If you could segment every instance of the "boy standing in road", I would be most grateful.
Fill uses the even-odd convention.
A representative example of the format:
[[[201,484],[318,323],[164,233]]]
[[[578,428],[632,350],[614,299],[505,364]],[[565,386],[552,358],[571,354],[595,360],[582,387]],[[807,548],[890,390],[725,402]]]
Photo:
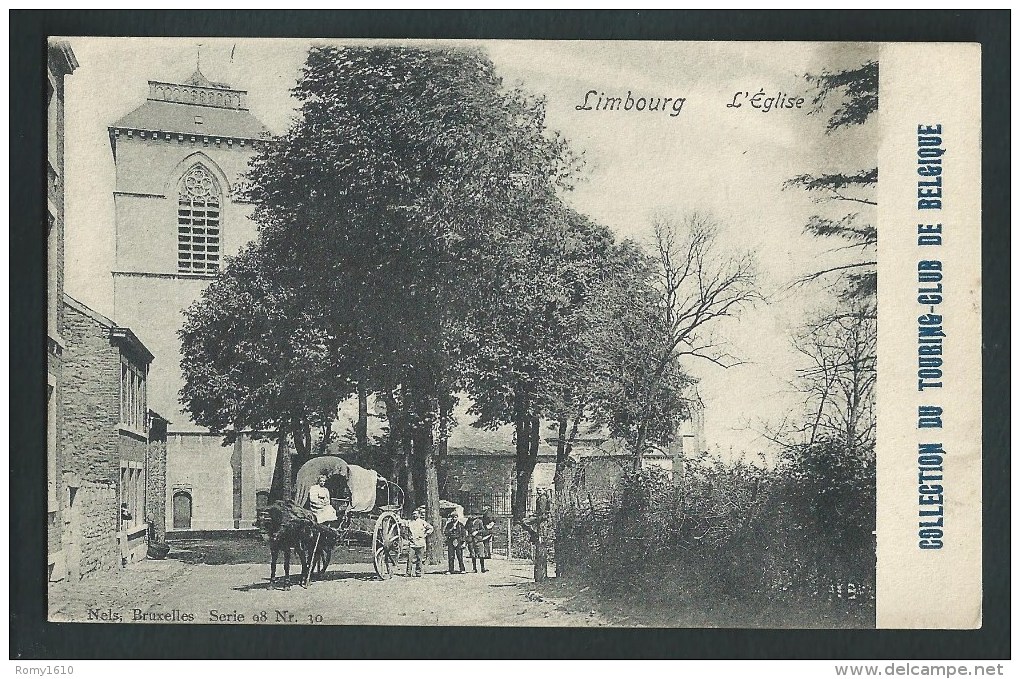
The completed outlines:
[[[407,530],[409,545],[407,568],[407,576],[412,576],[412,562],[414,565],[414,577],[421,577],[423,573],[423,559],[427,541],[427,537],[433,533],[434,529],[423,517],[421,509],[415,509],[412,520],[401,522]]]

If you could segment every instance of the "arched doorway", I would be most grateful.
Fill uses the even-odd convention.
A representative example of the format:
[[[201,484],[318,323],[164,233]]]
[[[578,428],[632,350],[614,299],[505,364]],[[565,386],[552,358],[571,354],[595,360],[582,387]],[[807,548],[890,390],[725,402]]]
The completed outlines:
[[[186,491],[176,491],[173,496],[173,529],[190,529],[192,525],[192,497],[190,493]]]

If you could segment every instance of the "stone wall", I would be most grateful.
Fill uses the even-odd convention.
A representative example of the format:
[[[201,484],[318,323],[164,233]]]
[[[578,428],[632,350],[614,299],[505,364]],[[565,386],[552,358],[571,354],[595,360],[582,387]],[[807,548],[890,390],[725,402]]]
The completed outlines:
[[[509,512],[510,488],[514,475],[515,459],[512,454],[468,453],[461,451],[451,451],[446,460],[446,483],[442,493],[443,498],[462,504],[470,511],[480,511],[481,507],[468,505],[476,505],[480,502],[492,506],[495,513],[501,513],[501,508],[493,506],[494,502],[501,502],[506,505],[503,509]],[[543,455],[539,457],[532,478],[532,497],[536,487],[551,487],[556,464],[553,457]],[[503,495],[502,500],[497,500],[493,495]],[[484,499],[474,497],[480,494]]]
[[[578,464],[569,466],[567,470],[566,487],[568,496],[567,501],[577,505],[585,505],[591,502],[603,502],[614,501],[618,494],[624,475],[631,466],[629,459],[604,456],[598,457],[584,457]]]
[[[126,429],[120,418],[121,349],[110,340],[111,321],[69,300],[65,305],[64,330],[67,347],[64,353],[64,423],[61,443],[64,473],[78,485],[65,529],[64,543],[70,563],[67,571],[83,576],[117,567],[122,563],[123,551],[117,535],[120,525],[120,505],[119,490],[121,459],[140,466],[147,461],[147,437],[145,433]]]
[[[513,456],[480,455],[456,455],[451,453],[446,458],[446,480],[444,496],[456,502],[459,493],[464,492],[491,494],[506,491],[513,479],[514,460]]]
[[[63,371],[64,389],[64,426],[62,446],[64,454],[64,469],[77,475],[81,481],[112,485],[115,489],[119,478],[118,451],[118,426],[120,415],[120,351],[111,342],[108,328],[103,327],[96,320],[65,304],[65,338],[69,346],[65,352]]]
[[[146,520],[150,525],[151,533],[155,541],[160,543],[165,541],[166,513],[166,472],[167,452],[165,440],[151,440],[148,445],[145,464],[146,472]]]
[[[111,570],[120,567],[120,551],[117,539],[117,493],[116,486],[102,483],[83,482],[77,493],[75,502],[78,528],[79,575],[83,577],[91,573]]]

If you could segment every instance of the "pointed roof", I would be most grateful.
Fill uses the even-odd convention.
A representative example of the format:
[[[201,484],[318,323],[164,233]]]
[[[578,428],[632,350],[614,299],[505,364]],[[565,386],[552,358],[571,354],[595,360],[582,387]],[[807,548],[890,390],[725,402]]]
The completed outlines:
[[[233,110],[190,104],[148,100],[141,106],[119,120],[111,126],[111,130],[129,130],[152,131],[251,140],[265,140],[271,137],[269,130],[247,110]]]
[[[251,114],[247,106],[247,91],[230,88],[227,84],[210,81],[198,68],[184,83],[149,81],[149,95],[143,104],[110,126],[111,135],[120,130],[173,133],[245,140],[266,140],[272,136],[264,124]]]
[[[230,85],[223,83],[215,82],[210,80],[201,72],[200,68],[196,68],[196,71],[182,84],[187,85],[209,88],[226,89],[232,89]]]

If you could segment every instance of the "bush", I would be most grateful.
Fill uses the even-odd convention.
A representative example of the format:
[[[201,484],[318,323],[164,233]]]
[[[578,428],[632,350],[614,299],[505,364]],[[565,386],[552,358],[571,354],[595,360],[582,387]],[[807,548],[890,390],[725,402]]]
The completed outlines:
[[[866,621],[874,605],[875,547],[873,538],[875,497],[873,453],[851,454],[832,442],[824,442],[791,456],[774,470],[744,463],[726,463],[706,458],[690,463],[676,485],[665,471],[653,468],[624,473],[617,499],[600,503],[590,499],[562,510],[557,525],[557,562],[562,573],[595,583],[602,593],[615,596],[639,596],[649,603],[676,604],[680,598],[698,602],[727,600],[751,607],[785,602],[806,608],[817,604],[855,612]]]

